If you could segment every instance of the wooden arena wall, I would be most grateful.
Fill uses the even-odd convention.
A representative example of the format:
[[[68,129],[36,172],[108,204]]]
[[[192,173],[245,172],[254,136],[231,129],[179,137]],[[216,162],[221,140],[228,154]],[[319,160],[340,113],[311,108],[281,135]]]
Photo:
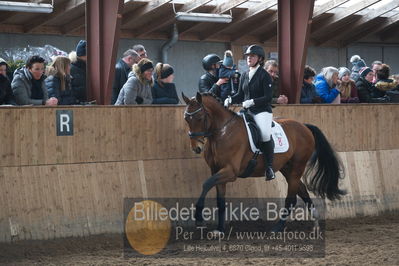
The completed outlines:
[[[210,173],[202,157],[191,152],[185,123],[183,117],[184,106],[137,106],[131,107],[95,106],[91,107],[0,107],[0,121],[2,128],[0,135],[0,243],[21,239],[49,239],[63,237],[118,232],[122,231],[122,205],[124,197],[198,197],[203,182]],[[290,118],[316,125],[323,131],[340,155],[346,168],[346,177],[342,181],[342,187],[348,189],[348,193],[341,201],[327,202],[328,218],[335,218],[382,214],[387,211],[399,211],[399,104],[360,105],[301,105],[279,106],[274,109],[274,116]],[[263,178],[252,178],[238,181],[228,185],[228,197],[285,197],[287,185],[280,172],[276,181],[265,182]],[[73,136],[56,136],[56,110],[72,110],[74,130]],[[211,191],[209,196],[214,196],[215,192]]]

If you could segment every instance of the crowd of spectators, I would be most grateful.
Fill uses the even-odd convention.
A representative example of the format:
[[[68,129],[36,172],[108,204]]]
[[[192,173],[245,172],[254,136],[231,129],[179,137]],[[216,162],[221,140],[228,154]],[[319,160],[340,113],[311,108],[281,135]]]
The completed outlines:
[[[0,58],[0,105],[73,105],[94,103],[88,98],[86,83],[86,41],[80,40],[77,45],[75,50],[67,56],[57,56],[46,66],[45,60],[39,56],[32,56],[28,58],[24,66],[15,70],[10,76],[8,64]],[[399,96],[399,74],[392,76],[390,66],[380,61],[374,61],[369,68],[359,55],[353,55],[350,60],[352,66],[351,70],[344,66],[337,68],[333,66],[324,67],[318,74],[311,66],[305,65],[300,100],[300,104],[329,103],[335,104],[344,103],[375,103],[398,102]],[[148,57],[147,51],[143,45],[138,44],[125,51],[115,66],[115,75],[112,88],[112,98],[110,104],[115,105],[148,104],[179,104],[179,99],[176,87],[174,83],[175,71],[172,65],[161,62],[155,65]],[[211,92],[220,98],[221,102],[228,97],[234,95],[238,90],[241,75],[235,64],[232,52],[227,50],[222,58],[215,54],[209,54],[204,57],[202,63],[205,73],[199,79],[199,92]],[[279,66],[276,60],[265,61],[264,68],[272,80],[273,104],[287,104],[289,99],[284,93],[284,89],[279,82]]]

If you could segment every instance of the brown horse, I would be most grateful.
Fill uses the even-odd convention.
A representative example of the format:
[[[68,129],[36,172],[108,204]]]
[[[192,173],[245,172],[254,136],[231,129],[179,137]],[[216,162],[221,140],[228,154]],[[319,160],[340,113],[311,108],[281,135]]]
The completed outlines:
[[[202,211],[204,207],[205,198],[209,190],[215,186],[217,190],[218,228],[220,232],[224,232],[224,219],[219,217],[225,217],[225,204],[226,182],[233,182],[242,175],[254,154],[250,148],[247,131],[243,120],[240,116],[225,107],[211,94],[198,94],[191,99],[182,94],[183,98],[187,105],[184,115],[185,119],[189,126],[192,150],[196,153],[204,152],[204,156],[212,174],[203,184],[202,192],[196,204],[195,220],[199,223],[203,222]],[[313,209],[313,204],[305,184],[301,181],[301,177],[311,175],[311,179],[306,183],[310,191],[323,198],[327,197],[331,200],[338,199],[346,193],[338,188],[338,182],[343,172],[341,163],[325,136],[316,126],[305,124],[289,119],[278,119],[286,134],[289,142],[288,152],[276,154],[273,165],[274,171],[280,171],[286,178],[288,185],[288,191],[285,203],[285,208],[289,209],[297,204],[297,195],[301,197],[307,206]],[[256,166],[251,176],[255,177],[264,176],[263,156],[258,157]],[[282,230],[285,225],[285,219],[280,219],[274,230]]]

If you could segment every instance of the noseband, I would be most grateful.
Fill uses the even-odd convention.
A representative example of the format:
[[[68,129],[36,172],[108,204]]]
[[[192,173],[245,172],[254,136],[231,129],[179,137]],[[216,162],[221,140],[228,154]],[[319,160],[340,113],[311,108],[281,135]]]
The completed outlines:
[[[184,116],[189,116],[192,118],[193,116],[201,111],[203,111],[205,114],[204,124],[204,128],[207,129],[208,121],[207,119],[209,115],[208,113],[202,104],[201,104],[200,108],[192,112],[189,112],[185,111]],[[212,136],[212,133],[210,132],[200,131],[202,132],[193,132],[189,131],[188,134],[190,138],[201,137],[208,137]],[[217,131],[221,130],[230,123],[238,116],[231,116],[233,117],[226,122],[225,122],[221,128],[215,129],[212,131]],[[205,143],[201,140],[197,140],[200,142],[204,144]]]
[[[201,111],[203,111],[205,114],[204,125],[204,129],[207,129],[208,122],[207,118],[209,114],[207,112],[202,104],[201,104],[200,108],[192,112],[187,112],[186,110],[184,114],[185,116],[189,116],[192,118],[193,116]],[[203,131],[197,132],[193,132],[189,131],[188,134],[190,138],[201,137],[209,137],[213,134],[212,133]]]

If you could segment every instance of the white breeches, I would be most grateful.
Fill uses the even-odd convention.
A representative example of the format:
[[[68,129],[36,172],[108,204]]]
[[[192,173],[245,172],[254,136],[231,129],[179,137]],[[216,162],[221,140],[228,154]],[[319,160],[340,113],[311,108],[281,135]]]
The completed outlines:
[[[268,112],[262,112],[255,115],[253,115],[255,121],[260,130],[262,143],[263,142],[265,142],[270,141],[271,137],[271,130],[272,126],[273,114]]]

